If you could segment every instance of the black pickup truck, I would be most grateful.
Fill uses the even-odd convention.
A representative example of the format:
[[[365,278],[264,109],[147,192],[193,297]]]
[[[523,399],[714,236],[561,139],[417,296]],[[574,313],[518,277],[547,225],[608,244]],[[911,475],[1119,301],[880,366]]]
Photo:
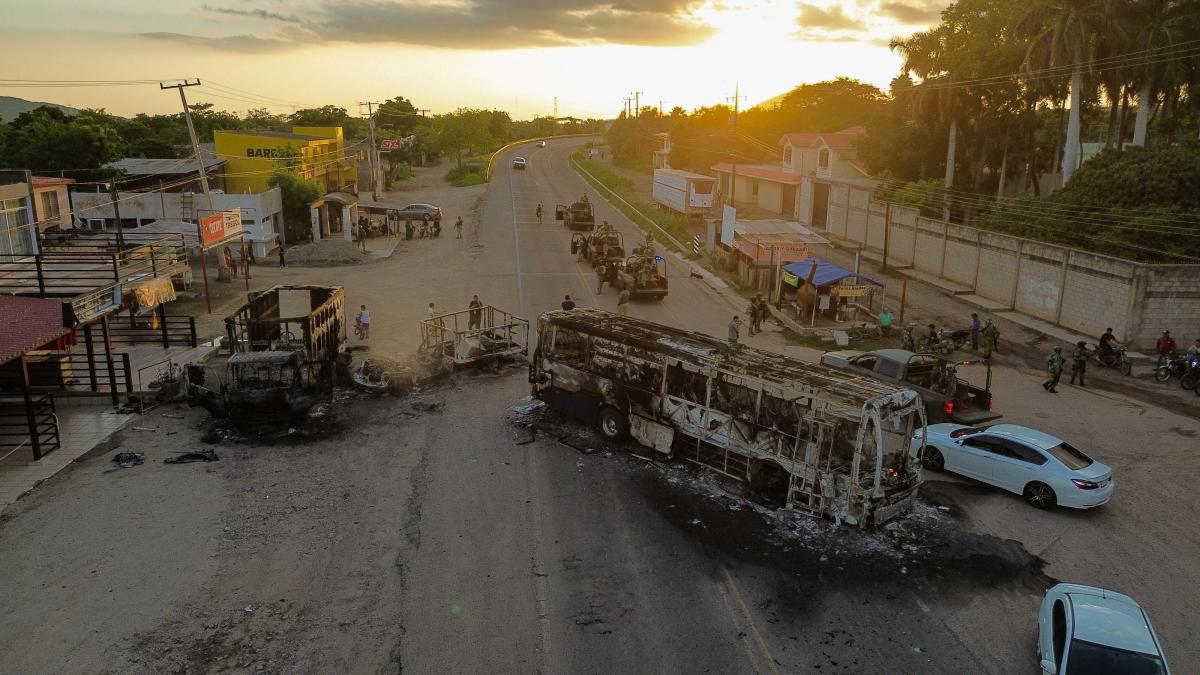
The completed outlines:
[[[988,389],[970,384],[956,375],[956,363],[930,354],[920,354],[900,349],[881,349],[869,352],[851,351],[838,351],[828,352],[822,356],[821,363],[834,368],[852,372],[909,388],[919,393],[925,405],[928,423],[951,422],[974,426],[998,419],[1002,416],[992,410],[992,396]]]

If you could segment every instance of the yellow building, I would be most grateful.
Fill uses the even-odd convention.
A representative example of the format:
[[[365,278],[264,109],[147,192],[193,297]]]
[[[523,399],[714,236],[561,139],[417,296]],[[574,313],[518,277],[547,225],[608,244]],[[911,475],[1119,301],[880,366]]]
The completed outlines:
[[[316,180],[327,192],[345,191],[357,192],[356,152],[347,152],[341,127],[293,127],[291,131],[219,130],[214,132],[214,144],[217,157],[226,161],[225,180],[226,192],[233,194],[262,192],[268,189],[267,183],[273,170],[285,162],[306,179]],[[297,155],[296,159],[287,159],[293,150]]]

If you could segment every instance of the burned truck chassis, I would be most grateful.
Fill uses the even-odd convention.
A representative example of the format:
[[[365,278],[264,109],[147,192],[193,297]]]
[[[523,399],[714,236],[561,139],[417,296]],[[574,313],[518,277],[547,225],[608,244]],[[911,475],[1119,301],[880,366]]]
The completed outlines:
[[[602,434],[611,438],[627,431],[634,439],[666,456],[678,456],[755,486],[786,483],[785,505],[864,527],[885,521],[906,509],[920,482],[920,452],[910,453],[907,443],[914,430],[925,428],[920,398],[908,391],[757,350],[732,348],[713,338],[593,310],[545,313],[539,321],[539,342],[530,371],[534,394],[558,409],[599,424]]]

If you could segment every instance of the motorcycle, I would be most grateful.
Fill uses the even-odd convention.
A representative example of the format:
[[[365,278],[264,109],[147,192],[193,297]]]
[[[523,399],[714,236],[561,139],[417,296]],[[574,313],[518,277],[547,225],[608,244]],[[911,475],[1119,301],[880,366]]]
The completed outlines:
[[[1180,387],[1186,390],[1200,390],[1200,357],[1196,355],[1185,356],[1185,362],[1184,371],[1180,377]]]
[[[1178,378],[1183,376],[1187,372],[1188,366],[1188,359],[1185,354],[1177,352],[1173,352],[1168,354],[1164,354],[1155,370],[1155,380],[1161,383],[1166,382],[1173,378]]]
[[[1098,365],[1119,370],[1124,375],[1129,375],[1131,371],[1131,364],[1126,355],[1126,349],[1123,345],[1106,352],[1101,352],[1098,347],[1093,353],[1093,357]]]

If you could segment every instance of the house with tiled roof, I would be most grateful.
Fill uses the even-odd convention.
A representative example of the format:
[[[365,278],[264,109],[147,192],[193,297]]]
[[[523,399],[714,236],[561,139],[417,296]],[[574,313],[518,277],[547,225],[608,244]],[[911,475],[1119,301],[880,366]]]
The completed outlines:
[[[857,155],[856,142],[867,133],[863,127],[850,127],[839,131],[823,133],[801,132],[784,134],[778,143],[782,148],[782,161],[777,164],[739,164],[719,163],[710,168],[719,176],[721,197],[728,202],[732,196],[736,204],[748,204],[794,219],[803,224],[824,227],[828,210],[829,186],[835,184],[849,184],[871,188],[876,184]]]

